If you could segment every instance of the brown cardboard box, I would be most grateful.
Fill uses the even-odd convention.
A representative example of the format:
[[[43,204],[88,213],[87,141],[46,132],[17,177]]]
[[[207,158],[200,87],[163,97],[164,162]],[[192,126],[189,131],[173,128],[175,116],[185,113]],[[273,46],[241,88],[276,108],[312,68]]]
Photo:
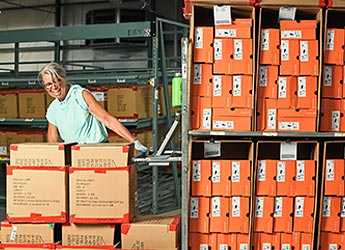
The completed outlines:
[[[11,144],[10,151],[10,164],[17,166],[69,166],[71,163],[71,148],[73,143],[69,144],[59,143],[20,143],[18,144]]]
[[[327,6],[328,8],[339,7],[345,7],[345,1],[343,0],[328,0],[327,2]]]
[[[24,250],[41,249],[48,249],[55,250],[55,244],[2,244],[1,246],[0,244],[0,249],[5,250]]]
[[[54,243],[54,224],[12,224],[5,220],[1,222],[1,228],[0,241],[4,244],[35,244],[50,243]]]
[[[180,217],[162,217],[152,218],[139,217],[133,223],[127,224],[122,224],[121,229],[121,234],[122,248],[127,249],[150,249],[171,250],[176,249],[179,245],[180,219]]]
[[[73,167],[96,168],[100,167],[101,168],[109,167],[110,168],[119,167],[123,167],[127,166],[131,163],[133,155],[134,145],[127,143],[97,143],[93,144],[80,144],[72,146],[72,162],[71,166]]]
[[[152,130],[145,130],[141,131],[138,131],[132,134],[133,137],[138,140],[144,145],[147,147],[153,146],[152,145]],[[126,139],[123,138],[117,134],[109,134],[108,137],[109,142],[112,143],[128,143]],[[134,149],[134,155],[136,155],[140,152]]]
[[[9,155],[9,148],[7,146],[6,136],[6,132],[4,131],[0,131],[0,156],[5,156]]]
[[[18,140],[18,136],[17,132],[8,130],[2,132],[4,132],[4,144],[3,144],[5,148],[3,148],[3,150],[7,149],[7,154],[9,157],[10,153],[10,146],[12,143],[16,143],[20,140]]]
[[[113,245],[109,246],[66,246],[56,245],[56,249],[63,250],[72,250],[76,249],[83,250],[97,250],[101,249],[110,250],[114,250],[114,246]]]
[[[108,90],[108,100],[107,109],[110,114],[118,118],[125,119],[135,119],[148,118],[152,116],[152,89],[147,86],[136,86],[132,87],[126,87],[112,88]]]
[[[53,167],[7,166],[7,220],[13,223],[29,222],[30,223],[65,223],[67,220],[67,181],[67,167],[63,166],[59,167]]]
[[[108,97],[107,89],[100,88],[96,88],[94,89],[90,89],[91,94],[92,94],[99,103],[104,109],[107,109],[107,105]]]
[[[46,111],[45,109],[46,105],[45,98],[45,92],[42,90],[24,90],[26,91],[22,91],[18,92],[19,112],[19,118],[44,118],[45,116]]]
[[[14,92],[1,92],[0,95],[0,117],[3,118],[18,118],[18,93]]]
[[[62,245],[67,246],[94,246],[113,245],[114,243],[115,229],[115,225],[91,225],[81,224],[67,223],[62,225]]]
[[[23,142],[44,142],[45,140],[45,132],[41,131],[27,131],[23,132],[17,132],[17,134],[18,142],[22,143]]]
[[[132,165],[127,167],[119,168],[70,168],[70,172],[69,176],[70,180],[69,184],[70,184],[69,192],[70,198],[70,222],[73,223],[100,224],[129,223],[136,214],[135,202],[136,182],[136,165]]]

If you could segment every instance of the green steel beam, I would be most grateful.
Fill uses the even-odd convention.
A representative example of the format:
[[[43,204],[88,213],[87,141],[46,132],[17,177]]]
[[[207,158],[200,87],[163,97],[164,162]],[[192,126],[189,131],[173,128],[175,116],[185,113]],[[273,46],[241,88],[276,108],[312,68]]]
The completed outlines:
[[[146,37],[150,37],[150,22],[129,22],[125,23],[94,25],[64,26],[60,27],[42,28],[15,30],[0,31],[0,43],[34,42],[47,41],[55,42],[65,40],[82,40],[87,39],[114,38],[123,38]]]

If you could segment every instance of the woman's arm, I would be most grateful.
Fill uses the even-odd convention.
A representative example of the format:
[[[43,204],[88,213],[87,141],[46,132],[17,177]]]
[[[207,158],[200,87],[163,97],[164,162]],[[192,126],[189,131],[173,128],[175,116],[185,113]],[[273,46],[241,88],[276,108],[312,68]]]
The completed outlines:
[[[50,123],[48,123],[47,138],[48,142],[58,142],[58,131],[56,126]]]
[[[97,101],[91,93],[85,90],[83,92],[83,96],[88,108],[92,115],[93,115],[107,127],[122,137],[126,139],[129,143],[134,143],[135,139],[129,131],[124,127],[122,123],[118,121],[118,119],[110,115]]]

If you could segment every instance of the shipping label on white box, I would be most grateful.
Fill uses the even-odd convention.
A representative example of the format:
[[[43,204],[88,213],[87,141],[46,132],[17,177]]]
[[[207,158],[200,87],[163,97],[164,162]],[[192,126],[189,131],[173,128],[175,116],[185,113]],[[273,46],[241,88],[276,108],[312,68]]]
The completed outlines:
[[[221,212],[220,197],[212,197],[212,217],[220,217],[221,214],[220,210]]]
[[[299,182],[304,182],[305,180],[305,162],[301,160],[302,161],[297,161],[296,168],[296,181]]]
[[[213,161],[212,164],[212,176],[211,178],[212,182],[216,183],[220,183],[221,172],[220,171],[220,162],[217,161]]]
[[[300,30],[282,30],[281,33],[281,38],[284,39],[301,39],[302,37],[302,31]]]
[[[195,197],[191,197],[190,215],[190,218],[199,218],[199,198]]]
[[[215,32],[215,37],[233,38],[235,38],[237,33],[236,30],[237,29],[221,29],[217,28]]]
[[[275,197],[274,206],[274,217],[282,217],[283,205],[283,198],[281,197]]]
[[[309,60],[309,50],[308,41],[300,41],[300,61],[303,62],[308,62]]]
[[[268,109],[267,122],[267,128],[270,129],[276,129],[277,112],[277,110],[275,109]]]
[[[289,61],[289,41],[287,40],[282,40],[281,43],[281,61]]]
[[[234,121],[226,121],[214,120],[213,123],[213,129],[224,129],[233,130],[234,128]]]
[[[306,86],[307,84],[306,77],[298,77],[298,97],[307,97],[307,86]]]
[[[335,180],[334,171],[334,160],[327,160],[326,163],[326,181],[333,181]]]
[[[294,131],[299,130],[300,125],[299,122],[279,122],[279,129],[281,130],[285,130]]]
[[[265,160],[262,160],[258,161],[258,167],[257,180],[260,181],[266,181],[266,162]]]
[[[342,197],[341,213],[341,217],[345,217],[345,197]]]
[[[286,170],[286,163],[284,162],[279,161],[277,165],[277,182],[285,182]]]
[[[296,201],[295,210],[295,217],[297,217],[302,218],[304,215],[304,197],[296,197],[295,203]]]
[[[332,86],[333,76],[332,66],[324,66],[324,76],[323,85],[327,87],[328,87]]]
[[[243,43],[242,39],[234,39],[234,60],[243,60]]]
[[[260,76],[259,80],[260,78],[259,85],[261,87],[267,87],[268,83],[267,85],[268,79],[267,80],[268,76],[267,66],[260,66]]]
[[[332,131],[339,131],[340,127],[340,111],[332,111]]]
[[[238,196],[233,196],[231,200],[232,200],[232,217],[240,217],[240,212],[241,210],[240,211],[241,203],[240,205],[241,200],[239,199],[242,199]]]
[[[335,33],[334,30],[332,30],[328,29],[327,32],[326,46],[326,50],[330,51],[334,50]]]
[[[211,109],[209,108],[205,108],[207,109],[203,109],[203,117],[202,128],[205,129],[211,129]]]
[[[213,7],[214,17],[214,24],[217,25],[228,25],[232,23],[231,14],[231,6],[227,5],[216,5]]]
[[[213,76],[213,96],[222,96],[222,76]]]
[[[242,81],[242,77],[237,75],[235,76],[233,76],[233,96],[242,96],[241,90],[242,88],[241,83],[242,85],[241,79]]]
[[[285,77],[279,77],[278,82],[278,89],[279,87],[278,94],[278,98],[287,98],[287,78]]]
[[[269,30],[262,30],[261,33],[261,50],[266,51],[270,50],[269,49]]]
[[[200,161],[193,161],[192,169],[193,173],[193,179],[192,177],[193,182],[200,182],[201,180],[201,170],[200,165],[201,167]]]
[[[199,86],[202,82],[201,83],[202,75],[202,65],[200,64],[194,64],[194,77],[193,84],[198,84]]]
[[[232,164],[232,170],[231,181],[234,183],[239,183],[240,181],[240,162],[233,161]]]
[[[263,218],[264,204],[264,197],[256,197],[256,204],[255,213],[255,217],[259,218]]]
[[[322,216],[325,217],[330,217],[331,215],[331,197],[324,197],[323,199],[323,203]]]
[[[222,60],[222,40],[220,39],[214,39],[214,60]]]
[[[195,48],[198,49],[202,49],[203,47],[203,28],[199,28],[201,27],[195,29]]]

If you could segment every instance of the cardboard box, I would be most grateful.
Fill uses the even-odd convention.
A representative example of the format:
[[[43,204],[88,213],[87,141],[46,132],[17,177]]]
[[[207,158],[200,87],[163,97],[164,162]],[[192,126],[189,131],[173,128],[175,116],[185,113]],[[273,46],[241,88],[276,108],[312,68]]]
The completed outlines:
[[[293,242],[293,247],[294,245],[296,250],[310,249],[314,249],[314,235],[310,233],[307,233],[293,232],[292,236]]]
[[[210,198],[200,197],[191,197],[190,202],[189,224],[189,232],[192,232],[209,233],[210,221]]]
[[[345,243],[344,234],[331,233],[327,232],[321,232],[320,235],[320,241],[319,239],[320,248],[321,250],[336,249],[341,249],[344,245]]]
[[[66,144],[62,143],[20,143],[18,144],[11,144],[10,150],[10,164],[16,166],[69,166],[71,163],[71,148],[75,143]]]
[[[326,41],[324,55],[324,64],[343,65],[344,63],[344,52],[345,34],[344,29],[336,28],[327,28],[326,31]]]
[[[200,62],[201,63],[213,63],[213,48],[212,46],[214,42],[214,31],[213,27],[202,27],[198,26],[193,30],[195,31],[194,36],[194,51],[193,55],[194,55],[193,59],[194,63]]]
[[[257,164],[256,177],[256,195],[260,196],[260,195],[264,196],[268,195],[269,196],[276,196],[277,192],[277,184],[276,180],[277,176],[277,161],[275,160],[259,160]]]
[[[212,123],[211,118],[212,120],[212,107],[211,98],[209,97],[192,97],[191,100],[191,128],[195,130],[211,130]]]
[[[37,244],[50,243],[54,243],[54,224],[12,224],[5,220],[1,222],[1,228],[0,241],[4,244]]]
[[[297,2],[289,0],[257,0],[256,3],[257,6],[268,6],[272,5],[275,6],[279,5],[284,6],[291,6],[295,7],[297,4]],[[321,7],[325,7],[326,5],[326,0],[302,0],[298,1],[298,6],[308,6]],[[327,1],[331,1],[333,0],[329,0]]]
[[[212,111],[212,130],[235,131],[251,131],[252,121],[252,109],[244,108],[213,108]]]
[[[275,232],[279,232],[292,233],[293,221],[293,198],[291,197],[275,197],[274,204],[274,212],[273,231]]]
[[[309,76],[301,76],[297,78],[297,95],[296,108],[307,109],[315,109],[315,111],[318,107],[318,81],[317,77]]]
[[[107,109],[110,114],[120,119],[137,119],[148,118],[152,117],[152,89],[148,86],[142,86],[137,85],[130,87],[124,87],[112,88],[108,90],[108,98]]]
[[[255,207],[254,228],[254,232],[259,232],[272,233],[273,231],[273,224],[274,204],[274,198],[272,197],[255,196]]]
[[[340,221],[340,230],[341,232],[345,232],[345,197],[342,197],[341,200],[341,205],[340,218],[341,216]]]
[[[45,106],[46,108],[45,98],[45,94],[43,90],[22,90],[18,92],[18,98],[19,114],[19,118],[45,118],[45,112],[46,114]]]
[[[220,25],[216,24],[215,27],[215,37],[218,38],[252,38],[252,31],[251,33],[252,28],[252,24],[253,20],[250,18],[234,18],[236,19],[232,20],[231,24],[224,24]]]
[[[252,90],[253,92],[252,85],[253,77],[249,75],[233,75],[232,78],[232,84],[230,92],[230,107],[233,108],[249,108],[249,109],[253,107],[252,102]]]
[[[317,20],[280,20],[281,39],[295,39],[300,40],[298,39],[305,40],[316,40],[316,36]]]
[[[231,161],[229,160],[212,160],[212,165],[211,190],[212,196],[222,196],[229,197],[231,193],[231,183],[230,179],[231,173]],[[194,160],[192,165],[194,171]],[[204,171],[202,168],[199,170]],[[193,173],[193,177],[194,179],[194,175]],[[193,195],[193,191],[192,192],[192,196]],[[192,189],[193,190],[193,186]]]
[[[63,223],[67,221],[68,208],[67,201],[67,167],[63,166],[59,167],[47,166],[7,166],[7,220],[13,223]]]
[[[342,97],[343,89],[342,82],[343,84],[343,67],[341,66],[337,66],[325,65],[323,71],[324,72],[323,77],[323,82],[321,92],[321,97],[324,98],[340,98]]]
[[[107,246],[68,246],[56,245],[56,249],[63,250],[72,250],[76,249],[83,250],[97,250],[101,249],[110,250],[114,250],[114,246],[113,245]]]
[[[340,221],[341,201],[341,197],[337,197],[325,196],[323,197],[322,210],[321,225],[320,230],[323,231],[338,233],[340,232]]]
[[[296,163],[296,177],[295,182],[296,187],[294,190],[295,194],[293,195],[298,196],[308,196],[313,197],[315,196],[316,180],[316,161],[314,160],[297,160]]]
[[[71,166],[81,168],[108,168],[125,167],[131,164],[133,155],[134,145],[127,142],[128,143],[104,143],[84,144],[80,144],[72,146],[71,150],[72,160]]]
[[[45,140],[45,132],[39,131],[22,131],[18,132],[17,133],[17,142],[23,143],[30,142],[36,143],[37,142],[44,142]]]
[[[278,119],[277,104],[278,99],[271,99],[257,98],[257,113],[256,117],[257,121],[257,131],[277,131],[278,127],[277,126]]]
[[[327,6],[328,8],[337,7],[345,7],[345,2],[342,0],[328,0],[327,2]]]
[[[209,238],[211,234],[199,233],[189,233],[188,238],[188,248],[191,249],[209,249]]]
[[[281,50],[281,54],[280,75],[289,75],[296,76],[300,74],[299,67],[299,41],[297,40],[292,40],[282,39],[281,42],[280,46]]]
[[[70,168],[69,175],[69,194],[70,200],[69,204],[70,210],[70,223],[102,224],[123,223],[129,223],[136,214],[135,193],[137,191],[136,184],[136,165],[131,165],[127,167],[107,168]],[[106,187],[112,187],[115,183],[117,188],[103,188]]]
[[[274,249],[279,249],[280,243],[280,239],[279,234],[260,233],[254,233],[253,240],[253,247],[257,247],[255,248],[259,250]]]
[[[265,65],[280,65],[280,33],[279,29],[269,28],[263,28],[261,29],[260,52],[260,56],[259,54],[260,60],[260,64]]]
[[[249,5],[254,6],[254,5],[256,1],[252,0],[226,0],[225,4],[226,2],[227,4],[240,5]],[[190,0],[190,3],[201,3],[214,4],[218,4],[219,2],[219,0]]]
[[[229,38],[226,38],[222,39],[218,38],[214,40],[213,46],[214,52],[213,74],[231,74],[232,70],[231,68],[232,66],[232,60],[234,52],[234,40]]]
[[[293,241],[292,234],[288,233],[279,233],[280,241],[280,249],[293,249],[297,248],[293,245]]]
[[[304,41],[304,40],[299,42],[299,71],[300,75],[305,75],[318,76],[319,74],[319,44],[318,40],[310,40]]]
[[[127,249],[153,249],[172,250],[178,248],[180,241],[179,242],[180,226],[180,217],[176,216],[177,217],[164,217],[150,218],[140,217],[136,219],[133,223],[121,225],[121,238],[122,248]]]
[[[0,132],[0,155],[3,156],[9,156],[10,152],[10,144],[14,141],[16,141],[17,135],[17,133],[15,132],[3,130],[1,131]]]
[[[192,172],[191,191],[191,195],[194,196],[201,196],[210,197],[212,192],[211,186],[211,175],[213,178],[213,168],[211,160],[193,160],[192,163]]]
[[[228,231],[232,233],[240,233],[249,234],[249,230],[250,210],[250,199],[251,198],[247,197],[234,196],[230,198],[229,211],[229,227]]]
[[[257,96],[260,98],[278,98],[278,66],[265,66],[261,65],[259,69],[259,74],[260,74],[257,86],[258,86],[257,91],[258,91]]]
[[[48,249],[55,250],[55,244],[0,244],[0,249],[5,250],[9,249],[14,250],[24,250],[41,249]]]
[[[297,90],[297,78],[295,77],[284,77],[280,76],[278,79],[278,95],[277,108],[282,109],[287,109],[296,107],[297,102],[297,98],[295,94]]]
[[[66,223],[62,225],[62,239],[61,244],[64,246],[95,246],[114,245],[115,225],[100,225],[82,224]]]
[[[90,91],[90,93],[94,96],[97,101],[101,106],[103,108],[106,110],[107,108],[108,96],[107,89],[101,88],[91,88]]]
[[[16,92],[3,91],[1,92],[0,93],[0,117],[3,118],[18,118],[18,93]]]
[[[216,79],[212,79],[212,64],[193,64],[193,74],[191,92],[192,96],[194,96],[211,97],[213,89],[212,90],[214,80]]]
[[[278,162],[277,160],[276,182],[276,186],[277,196],[288,196],[292,197],[295,193],[295,181],[294,181],[296,177],[296,161],[292,160],[289,160],[285,161],[279,160]]]
[[[231,75],[213,75],[213,81],[212,102],[212,107],[215,108],[230,108],[231,106],[231,95],[233,87],[233,76]]]
[[[314,198],[312,197],[294,197],[295,201],[294,220],[294,225],[293,230],[296,232],[313,233],[314,227]]]
[[[325,165],[324,168],[324,179],[324,195],[329,196],[333,195],[336,196],[344,196],[345,189],[344,174],[345,176],[344,163],[344,159],[326,159]]]
[[[322,98],[321,100],[321,104],[320,125],[320,131],[325,132],[340,131],[341,129],[341,109],[340,104],[341,104],[340,100]]]
[[[315,132],[316,130],[316,124],[317,120],[316,115],[316,111],[312,109],[278,109],[278,131],[285,132]]]
[[[229,198],[216,196],[217,197],[211,197],[210,200],[210,206],[211,210],[210,213],[210,232],[213,233],[225,233],[229,232]]]
[[[231,196],[251,197],[251,173],[253,168],[251,160],[231,160]]]

